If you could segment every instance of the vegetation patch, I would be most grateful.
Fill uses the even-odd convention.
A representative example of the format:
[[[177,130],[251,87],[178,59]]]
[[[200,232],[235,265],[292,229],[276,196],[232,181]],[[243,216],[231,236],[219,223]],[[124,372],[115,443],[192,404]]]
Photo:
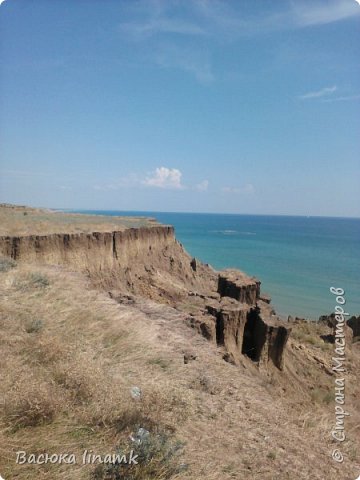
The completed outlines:
[[[44,327],[44,321],[38,318],[34,318],[36,319],[29,320],[26,324],[25,327],[25,331],[28,333],[37,333],[41,332]]]
[[[16,263],[13,259],[5,257],[0,257],[0,272],[6,272],[10,270],[11,269],[16,267]]]
[[[131,437],[125,449],[119,448],[115,451],[119,458],[123,457],[127,459],[131,458],[131,452],[133,452],[133,457],[137,463],[133,462],[127,464],[118,462],[106,465],[102,464],[97,466],[91,476],[92,480],[116,480],[121,478],[123,480],[167,480],[187,469],[187,465],[180,463],[179,456],[184,447],[183,443],[175,439],[164,432],[153,433],[139,428],[143,433],[140,438]]]
[[[34,289],[38,289],[40,290],[49,287],[50,282],[47,276],[39,272],[30,272],[21,278],[17,278],[14,283],[16,289],[23,292]]]

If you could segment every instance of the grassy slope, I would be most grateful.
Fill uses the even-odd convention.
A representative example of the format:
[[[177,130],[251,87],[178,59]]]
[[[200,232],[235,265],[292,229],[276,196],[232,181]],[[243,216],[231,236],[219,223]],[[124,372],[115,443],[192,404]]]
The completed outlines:
[[[42,235],[56,233],[76,233],[106,232],[119,230],[123,230],[130,227],[137,227],[157,224],[154,219],[143,217],[108,217],[110,216],[76,214],[57,212],[51,210],[37,209],[28,207],[0,205],[0,235],[8,236],[29,235]]]
[[[140,479],[177,478],[171,465],[184,463],[190,466],[178,476],[185,479],[320,479],[355,479],[359,472],[359,345],[354,345],[348,355],[349,369],[347,400],[352,416],[347,422],[348,441],[341,447],[347,457],[343,465],[337,465],[329,456],[333,445],[330,440],[334,405],[332,396],[333,378],[325,372],[331,365],[332,347],[319,339],[318,327],[296,326],[288,348],[285,372],[259,369],[244,357],[243,367],[235,367],[223,361],[216,348],[185,325],[183,314],[167,306],[140,299],[133,305],[120,305],[103,293],[92,288],[86,277],[60,268],[19,265],[0,273],[0,337],[1,353],[0,472],[5,479],[89,479],[94,472],[94,466],[71,465],[23,466],[15,464],[15,452],[20,449],[29,452],[75,452],[79,457],[85,448],[98,453],[113,453],[116,447],[129,445],[128,435],[142,425],[150,430],[153,440],[157,434],[170,436],[151,463],[145,462],[127,478]],[[164,453],[177,439],[186,443],[179,456],[164,461]],[[131,398],[130,387],[140,386],[143,392],[140,402]],[[196,353],[197,359],[184,365],[183,353]]]

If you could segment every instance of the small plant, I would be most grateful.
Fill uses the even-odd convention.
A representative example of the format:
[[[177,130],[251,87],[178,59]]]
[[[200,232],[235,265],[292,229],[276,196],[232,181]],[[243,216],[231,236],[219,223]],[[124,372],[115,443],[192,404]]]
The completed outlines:
[[[17,279],[15,282],[15,287],[21,291],[25,291],[34,288],[39,289],[43,289],[47,288],[50,284],[49,280],[44,274],[37,272],[33,272],[28,274],[22,279]]]
[[[4,257],[0,257],[0,272],[6,272],[15,267],[16,267],[16,263],[13,259]]]
[[[118,448],[116,453],[119,457],[129,458],[131,450],[135,456],[137,464],[116,463],[104,465],[98,465],[92,475],[93,480],[116,480],[121,478],[123,480],[132,480],[157,479],[166,480],[187,469],[187,465],[179,463],[179,455],[183,448],[184,444],[172,438],[163,432],[157,434],[148,432],[148,434],[142,439],[141,443],[137,445],[130,441],[125,449]]]
[[[148,361],[150,362],[147,362],[151,365],[156,365],[160,367],[161,369],[166,370],[169,368],[169,363],[167,360],[160,358],[155,358]]]
[[[43,329],[44,325],[43,321],[40,319],[33,319],[27,323],[25,327],[25,331],[28,333],[38,333]]]
[[[273,451],[272,451],[267,454],[267,458],[271,460],[275,460],[276,458],[276,453]]]
[[[36,272],[29,274],[29,281],[33,287],[34,286],[36,288],[44,288],[50,285],[50,283],[47,277],[44,275],[40,273]]]

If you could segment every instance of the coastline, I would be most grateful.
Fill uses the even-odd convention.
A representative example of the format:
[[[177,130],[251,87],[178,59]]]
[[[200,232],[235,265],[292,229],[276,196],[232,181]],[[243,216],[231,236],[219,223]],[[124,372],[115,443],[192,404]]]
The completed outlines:
[[[226,214],[225,216],[218,214],[167,213],[155,212],[147,213],[159,221],[174,225],[177,237],[192,255],[220,270],[226,268],[237,268],[260,278],[264,292],[269,293],[277,312],[285,319],[290,315],[316,320],[322,315],[328,314],[332,307],[329,289],[333,284],[341,283],[347,292],[350,314],[358,315],[360,311],[360,300],[357,293],[360,287],[357,273],[360,269],[360,256],[357,246],[360,239],[360,220],[347,218],[311,217]],[[96,211],[82,211],[93,214],[124,215],[144,215],[146,212]],[[274,226],[273,219],[280,220],[280,224]],[[232,234],[222,233],[227,230],[232,230]],[[317,218],[323,218],[323,222],[319,224]],[[249,231],[256,235],[247,235]],[[343,252],[348,250],[347,257]],[[284,243],[284,238],[290,239]]]
[[[339,476],[340,467],[330,462],[331,440],[329,435],[333,420],[333,377],[331,360],[335,343],[334,318],[327,316],[317,323],[294,319],[284,322],[275,312],[269,297],[262,293],[260,280],[234,268],[218,271],[189,255],[176,237],[172,227],[151,222],[147,225],[129,224],[117,216],[121,230],[87,231],[100,217],[92,218],[52,214],[53,226],[58,232],[45,234],[46,223],[37,227],[40,234],[24,234],[32,217],[44,219],[41,212],[21,211],[24,228],[17,222],[18,236],[0,236],[0,272],[2,324],[2,354],[6,361],[2,379],[4,402],[0,417],[5,430],[0,432],[0,448],[7,453],[0,458],[0,472],[6,476],[42,478],[43,458],[54,459],[46,467],[54,479],[63,478],[65,468],[93,479],[95,474],[107,478],[101,464],[78,465],[64,460],[80,458],[83,451],[91,451],[96,458],[112,458],[118,447],[141,457],[140,435],[147,435],[151,448],[152,462],[143,461],[133,467],[145,479],[149,468],[167,472],[170,480],[180,461],[177,456],[167,456],[173,444],[184,443],[180,464],[187,464],[187,479],[224,478],[224,464],[233,464],[238,476],[254,480],[251,468],[244,477],[244,464],[249,465],[256,449],[257,469],[272,471],[282,468],[288,477],[289,465],[281,467],[283,444],[291,445],[292,473],[317,480]],[[340,469],[350,477],[358,466],[350,448],[357,448],[356,426],[359,420],[356,405],[359,363],[358,317],[352,325],[345,323],[343,327],[348,358],[347,409],[352,415],[345,423],[349,440],[341,449],[347,460]],[[40,441],[44,446],[40,462],[16,463],[17,452],[26,452],[27,458],[34,458]],[[84,231],[63,232],[65,221],[77,219],[75,225]],[[319,453],[310,466],[305,460],[315,450]],[[208,464],[209,454],[217,461]],[[241,439],[241,448],[233,439]],[[311,413],[315,421],[308,424]]]

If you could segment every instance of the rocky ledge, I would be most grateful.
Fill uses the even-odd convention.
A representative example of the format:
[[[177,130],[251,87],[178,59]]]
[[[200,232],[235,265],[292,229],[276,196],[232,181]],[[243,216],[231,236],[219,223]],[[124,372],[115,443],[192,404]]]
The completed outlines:
[[[223,358],[230,363],[239,364],[243,355],[260,364],[266,364],[271,363],[281,370],[284,365],[284,353],[287,341],[292,329],[278,317],[269,305],[270,299],[262,300],[260,292],[260,281],[237,270],[225,270],[218,273],[218,296],[204,297],[205,305],[200,314],[190,314],[189,322],[191,326],[198,329],[200,333],[223,349]]]

